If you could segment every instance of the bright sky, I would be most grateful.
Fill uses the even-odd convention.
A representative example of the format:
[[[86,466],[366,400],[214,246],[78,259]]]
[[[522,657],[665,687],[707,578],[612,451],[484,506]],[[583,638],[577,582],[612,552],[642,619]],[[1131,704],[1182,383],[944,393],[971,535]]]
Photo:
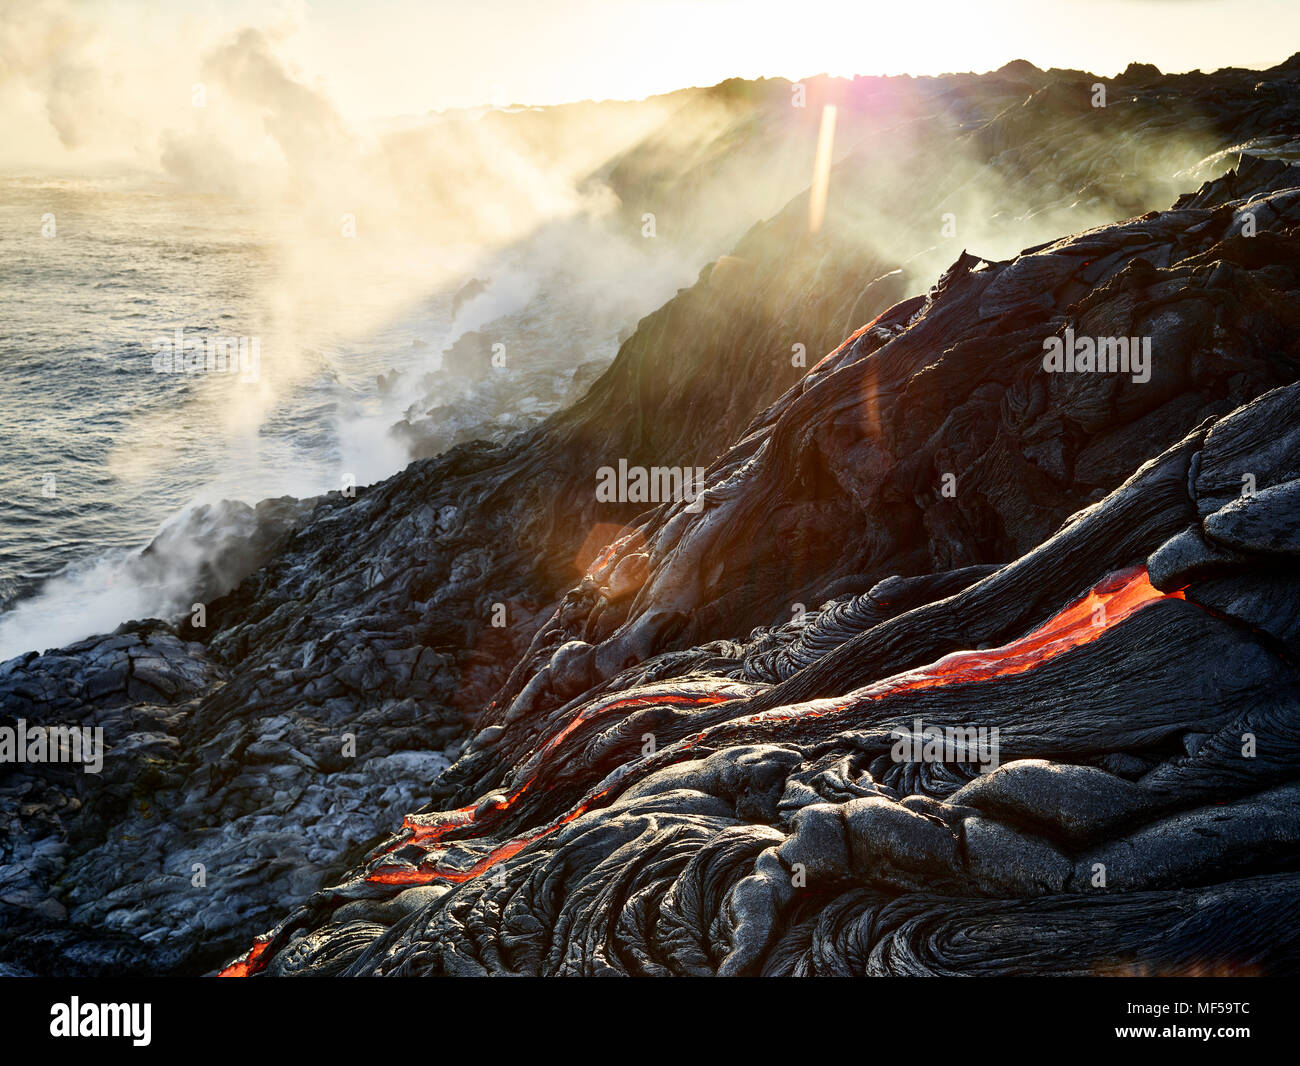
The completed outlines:
[[[1300,0],[172,0],[0,0],[0,163],[57,156],[71,145],[82,155],[114,145],[152,143],[191,111],[191,84],[200,80],[203,59],[249,26],[258,29],[288,80],[321,97],[349,123],[490,103],[548,104],[583,99],[634,98],[733,78],[987,71],[1017,58],[1111,76],[1133,60],[1152,62],[1165,71],[1273,65],[1300,48]]]
[[[1300,48],[1300,0],[689,0],[367,0],[311,0],[307,5],[306,57],[358,114],[406,113],[449,105],[485,103],[502,91],[511,102],[548,103],[587,98],[636,98],[689,85],[712,85],[728,77],[927,73],[993,69],[1014,58],[1113,75],[1134,59],[1154,63],[1163,70],[1273,65]]]

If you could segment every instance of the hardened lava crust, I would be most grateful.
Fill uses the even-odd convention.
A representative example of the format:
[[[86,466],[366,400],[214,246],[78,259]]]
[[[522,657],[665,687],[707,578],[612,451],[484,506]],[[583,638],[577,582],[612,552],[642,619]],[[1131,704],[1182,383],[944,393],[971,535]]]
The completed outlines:
[[[1300,189],[1286,165],[1251,163],[1166,212],[1078,235],[999,264],[963,256],[927,295],[893,307],[855,335],[755,421],[710,469],[702,508],[670,503],[634,522],[560,601],[442,782],[469,802],[415,812],[346,879],[308,899],[231,972],[381,974],[618,974],[1279,973],[1297,968],[1300,694],[1300,385],[1267,385],[1294,379]],[[1151,380],[1043,374],[1043,337],[1069,329],[1109,336],[1152,336]],[[980,758],[897,759],[899,742],[923,746],[934,733],[963,737]],[[729,622],[790,614],[783,588],[822,586],[796,618],[728,640]],[[1054,512],[1125,462],[1134,468],[1118,488],[1061,521]],[[986,530],[1020,550],[1003,566],[981,562]],[[914,577],[886,576],[907,544],[927,552]],[[1245,210],[1277,220],[1265,242],[1240,233]],[[945,498],[943,475],[963,470],[961,491]],[[980,762],[995,736],[995,766]]]
[[[981,78],[933,79],[905,153],[914,162],[959,143],[964,162],[940,177],[914,180],[882,243],[835,241],[836,223],[896,187],[865,149],[838,164],[823,239],[807,235],[807,195],[764,224],[641,325],[582,399],[507,443],[465,443],[356,493],[237,509],[247,542],[212,575],[206,628],[158,619],[0,665],[0,720],[103,727],[107,750],[101,774],[55,764],[5,766],[0,781],[0,967],[12,973],[297,975],[578,974],[1275,974],[1300,970],[1300,172],[1300,59],[1269,71],[1171,76],[1131,67],[1103,136],[1082,76],[1015,65]],[[1060,237],[999,260],[933,242],[935,226],[972,160],[1003,175],[1000,205],[1051,219]],[[597,469],[619,463],[705,469],[701,495],[657,506],[597,499]],[[1133,341],[1125,372],[1049,369],[1047,349],[1081,337]],[[1164,176],[1134,212],[1132,159],[1159,157]],[[942,254],[923,291],[909,270]],[[806,338],[809,366],[791,364],[791,338]]]

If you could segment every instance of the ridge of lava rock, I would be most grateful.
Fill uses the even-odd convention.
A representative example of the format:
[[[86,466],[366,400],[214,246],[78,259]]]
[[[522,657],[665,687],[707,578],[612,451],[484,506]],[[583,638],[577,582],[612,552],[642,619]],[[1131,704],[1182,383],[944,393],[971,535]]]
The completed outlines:
[[[702,277],[645,320],[579,402],[509,442],[463,444],[356,493],[243,511],[255,550],[221,560],[206,633],[156,620],[0,665],[3,714],[106,729],[105,772],[88,781],[52,767],[8,769],[0,804],[10,829],[0,869],[4,962],[42,973],[199,973],[255,945],[230,971],[273,974],[675,974],[1296,972],[1299,589],[1295,553],[1300,457],[1300,179],[1286,160],[1300,116],[1295,63],[1269,71],[1166,76],[1130,69],[1110,139],[1097,139],[1081,73],[1025,69],[925,81],[899,119],[896,152],[852,151],[835,168],[823,235],[808,238],[806,195],[742,237],[743,285]],[[995,207],[1035,221],[1035,246],[1001,260],[933,241],[931,224],[959,188],[996,173]],[[597,502],[595,468],[615,462],[707,468],[700,510]],[[1043,373],[1043,339],[1064,334],[1153,338],[1152,380]],[[893,760],[894,732],[916,724],[999,730],[1000,766]],[[1008,650],[1060,617],[1090,637],[1020,670],[997,670]],[[906,686],[941,662],[992,663],[979,682]],[[1122,589],[1135,590],[1134,611],[1092,615]],[[217,891],[192,891],[191,863],[205,862]],[[1164,176],[1146,182],[1125,168],[1140,155]],[[340,755],[343,731],[365,739],[361,759]],[[789,363],[792,337],[807,343],[810,370]],[[882,203],[896,216],[887,236],[872,237]],[[639,188],[630,157],[617,178]]]
[[[1300,880],[1288,872],[1300,834],[1291,764],[1300,725],[1290,550],[1300,413],[1295,384],[1283,384],[1217,418],[1182,401],[1185,382],[1228,370],[1291,382],[1297,365],[1280,328],[1222,329],[1254,282],[1238,272],[1236,174],[1200,203],[1063,240],[1003,264],[961,260],[926,297],[885,312],[758,418],[710,469],[701,512],[667,504],[637,519],[591,566],[557,608],[479,722],[479,734],[446,775],[472,803],[416,813],[348,879],[315,895],[268,934],[258,965],[268,973],[633,973],[920,972],[890,955],[902,934],[879,924],[872,900],[913,901],[935,917],[980,898],[1022,916],[1029,937],[1041,912],[1088,924],[1097,866],[1110,870],[1112,889],[1158,915],[1121,942],[1105,938],[1070,963],[1071,972],[1113,972],[1136,958],[1174,973],[1205,965],[1211,943],[1162,939],[1166,919],[1203,885],[1218,885],[1225,900],[1253,880],[1279,908],[1300,898]],[[1064,412],[1098,440],[1162,410],[1186,432],[1114,489],[1037,540],[1032,521],[1010,562],[871,581],[874,542],[846,554],[843,527],[869,530],[918,470],[970,436],[975,418],[955,396],[978,409],[992,402],[1002,425],[1037,426],[1045,410]],[[1095,398],[1090,383],[1040,382],[1042,336],[1071,322],[1107,322],[1122,336],[1135,319],[1150,324],[1180,369],[1140,400],[1112,379]],[[762,554],[782,555],[789,597],[804,562],[824,583],[863,582],[796,621],[726,639],[709,604],[730,596],[731,618],[771,595]],[[889,758],[894,735],[916,721],[1000,731],[1003,764],[987,774],[965,762],[900,763]],[[1235,928],[1244,957],[1212,960],[1218,967],[1284,970],[1295,964],[1293,943]],[[1295,284],[1296,231],[1248,261]],[[1290,212],[1289,167],[1258,164],[1263,205]],[[1245,470],[1257,481],[1257,520],[1241,522],[1242,503],[1213,494]],[[603,597],[608,574],[636,556],[644,583],[632,596]],[[1038,301],[1045,272],[1063,294],[1081,276],[1085,293],[1056,312]],[[763,517],[798,509],[805,560],[791,558],[788,526]],[[980,476],[1025,507],[1005,468],[971,462]],[[852,948],[822,940],[825,915],[856,924]],[[1223,336],[1257,338],[1267,351],[1220,351]],[[1267,738],[1268,752],[1242,756],[1242,737]],[[1216,338],[1216,361],[1197,359],[1204,336]],[[911,412],[934,410],[923,436]],[[865,465],[880,475],[870,486],[852,472]],[[1060,389],[1052,403],[1031,400],[1042,389]]]

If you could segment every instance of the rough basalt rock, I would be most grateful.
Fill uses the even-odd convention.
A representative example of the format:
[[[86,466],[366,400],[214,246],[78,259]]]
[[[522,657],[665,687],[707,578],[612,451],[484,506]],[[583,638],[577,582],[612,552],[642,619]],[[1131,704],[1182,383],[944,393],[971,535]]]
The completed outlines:
[[[1201,204],[1066,239],[1004,264],[961,259],[924,299],[906,301],[854,336],[759,418],[710,469],[701,512],[667,504],[634,522],[547,619],[445,782],[455,782],[462,806],[422,809],[339,884],[316,894],[262,940],[257,968],[273,974],[584,974],[1290,972],[1300,967],[1294,940],[1234,921],[1229,940],[1187,912],[1253,896],[1280,914],[1300,902],[1300,821],[1295,814],[1300,708],[1295,639],[1300,590],[1292,578],[1294,435],[1300,427],[1300,384],[1251,391],[1298,375],[1284,308],[1300,286],[1300,241],[1287,190],[1264,197],[1288,221],[1263,255],[1241,253],[1231,228],[1241,189],[1240,174],[1197,196]],[[1069,325],[1102,333],[1155,336],[1151,381],[1044,375],[1042,340]],[[1071,472],[1084,448],[1151,415],[1170,444],[1082,512],[1067,508],[1099,487]],[[964,756],[900,760],[894,746],[920,723],[961,733],[997,730],[998,768]],[[1012,950],[955,955],[879,916],[883,910],[929,926],[1015,928]],[[942,473],[960,448],[957,518],[981,508],[991,520],[940,538],[926,513],[943,506]],[[1053,472],[1026,458],[1045,410],[1055,412],[1060,461]],[[837,593],[825,606],[739,638],[751,617],[780,617],[820,585]],[[640,591],[611,597],[609,575],[636,558]],[[928,529],[931,548],[916,577],[896,577]],[[1057,920],[1072,956],[1037,948]],[[1053,300],[1043,301],[1041,256],[1057,259]],[[961,542],[973,546],[961,569],[939,568]],[[1290,173],[1279,165],[1254,164],[1265,186]],[[1033,507],[1015,473],[1035,469]]]
[[[1114,623],[1096,622],[1096,606],[1119,602],[1116,582],[1100,584],[1080,617],[1088,636],[1015,672],[976,675],[1035,642],[1030,636],[926,668],[942,682],[919,685],[905,662],[855,657],[821,699],[796,698],[789,683],[744,682],[743,656],[703,665],[672,681],[636,681],[569,704],[566,728],[503,776],[498,792],[464,815],[426,813],[372,855],[351,880],[319,893],[271,934],[269,973],[429,974],[514,973],[748,974],[1293,972],[1300,964],[1295,942],[1267,924],[1208,922],[1230,900],[1281,915],[1300,902],[1297,762],[1300,739],[1300,676],[1285,644],[1300,590],[1274,578],[1266,555],[1242,561],[1239,573],[1293,609],[1290,616],[1198,607],[1200,583],[1174,595],[1158,593]],[[1031,594],[1060,596],[1067,563],[1105,572],[1182,533],[1198,506],[1188,476],[1207,439],[1202,428],[1023,558],[949,596],[863,626],[839,648],[883,641],[885,629],[960,632],[968,603],[980,602],[979,618],[1018,634],[1045,621]],[[901,765],[889,756],[896,737],[915,723],[999,729],[1001,767],[984,773],[965,760]],[[886,912],[930,927],[1006,929],[1012,946],[954,955],[913,924],[907,933]],[[1155,511],[1131,507],[1166,471],[1183,496]],[[1261,400],[1289,414],[1276,428],[1286,433],[1300,421],[1300,384]],[[1054,924],[1073,952],[1068,960],[1040,939]],[[1211,427],[1222,436],[1251,419],[1245,408]],[[636,750],[648,730],[659,748]]]
[[[220,572],[259,567],[208,607],[207,629],[156,623],[0,666],[4,716],[84,724],[103,714],[116,776],[4,770],[7,834],[0,855],[0,964],[33,972],[203,972],[276,927],[242,969],[274,973],[807,973],[1191,971],[1198,967],[1297,968],[1292,938],[1245,927],[1242,900],[1275,917],[1294,905],[1296,710],[1292,495],[1297,469],[1298,182],[1275,135],[1300,121],[1295,94],[1253,93],[1258,72],[1166,77],[1134,70],[1100,140],[1081,74],[1018,67],[980,78],[924,79],[893,160],[865,143],[836,166],[823,236],[808,237],[806,196],[748,234],[726,262],[643,321],[608,371],[572,406],[506,444],[461,444],[380,484],[267,514],[258,553]],[[1064,233],[1166,203],[1205,140],[1231,170],[1174,205],[988,261],[934,238],[935,222],[979,175],[1001,175],[988,197],[1002,230]],[[1146,604],[1094,632],[1069,615],[1080,643],[1016,673],[907,686],[946,656],[978,673],[1093,589],[1077,614],[1131,594]],[[1064,332],[1153,338],[1152,380],[1043,373],[1043,339]],[[708,466],[702,509],[597,501],[595,469],[620,457],[637,466]],[[895,762],[890,749],[915,722],[1000,729],[1002,768],[986,775],[965,761]],[[960,140],[963,156],[928,184],[917,181]],[[940,261],[948,268],[925,293],[914,283]],[[796,340],[813,356],[811,370],[790,361]],[[1151,162],[1149,182],[1126,169],[1141,154]],[[623,188],[648,188],[629,163]],[[1239,504],[1245,473],[1257,496]]]

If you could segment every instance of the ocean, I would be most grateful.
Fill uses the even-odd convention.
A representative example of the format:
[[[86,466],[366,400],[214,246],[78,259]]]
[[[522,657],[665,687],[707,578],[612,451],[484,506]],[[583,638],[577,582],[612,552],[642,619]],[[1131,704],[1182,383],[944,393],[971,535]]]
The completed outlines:
[[[274,212],[245,199],[186,191],[139,175],[78,179],[25,176],[0,179],[0,465],[4,472],[0,517],[0,662],[24,652],[57,647],[156,611],[153,593],[124,580],[121,563],[192,506],[227,499],[255,502],[284,494],[302,497],[383,478],[404,466],[410,456],[387,432],[393,422],[427,402],[441,351],[466,330],[492,322],[512,336],[515,360],[560,351],[556,372],[572,374],[579,359],[612,359],[620,329],[661,302],[687,276],[662,277],[643,286],[621,285],[611,300],[608,276],[584,285],[549,275],[559,299],[530,273],[521,252],[433,246],[424,241],[349,242],[328,219],[315,233],[292,230]],[[155,356],[179,332],[185,340],[255,342],[257,373],[158,373]],[[471,276],[494,278],[486,293],[456,308],[456,293]],[[396,369],[407,387],[381,390],[376,378]],[[533,402],[524,406],[538,419],[551,408]]]

